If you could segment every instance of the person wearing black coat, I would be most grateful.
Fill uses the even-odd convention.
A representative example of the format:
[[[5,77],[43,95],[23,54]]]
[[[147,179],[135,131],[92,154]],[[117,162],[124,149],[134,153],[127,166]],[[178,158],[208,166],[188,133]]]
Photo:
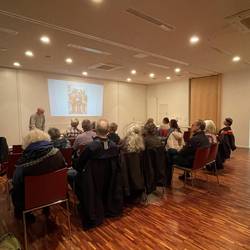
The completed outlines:
[[[81,154],[79,159],[79,163],[75,166],[77,173],[75,179],[75,191],[80,202],[79,208],[82,218],[82,223],[84,228],[87,229],[100,225],[103,221],[105,216],[119,216],[122,212],[123,199],[121,170],[119,162],[119,147],[107,137],[108,131],[108,121],[102,119],[97,122],[96,131],[97,137],[94,138],[93,142],[89,143]]]
[[[205,148],[210,146],[209,141],[204,131],[206,126],[204,121],[202,120],[198,120],[192,124],[191,130],[193,134],[191,138],[187,143],[178,153],[174,155],[170,161],[172,166],[174,164],[188,168],[192,167],[195,156],[196,150],[199,148]],[[179,179],[183,180],[185,175],[181,175],[180,177],[179,175]]]

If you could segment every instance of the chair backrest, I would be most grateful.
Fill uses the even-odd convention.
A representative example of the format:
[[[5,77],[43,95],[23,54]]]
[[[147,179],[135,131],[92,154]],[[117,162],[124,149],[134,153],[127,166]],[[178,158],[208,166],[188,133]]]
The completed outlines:
[[[190,131],[184,131],[183,138],[185,143],[190,139],[190,135],[191,135]]]
[[[59,170],[45,174],[36,176],[25,176],[24,180],[25,192],[25,210],[31,209],[43,206],[57,202],[61,200],[65,200],[67,197],[67,167]]]
[[[23,154],[19,153],[12,153],[9,155],[9,159],[7,165],[7,179],[12,179],[13,177],[14,172],[15,170],[15,166],[17,161],[21,156]]]
[[[12,148],[12,152],[15,153],[22,153],[23,151],[22,145],[13,145]]]
[[[211,148],[207,147],[205,148],[199,148],[196,150],[195,157],[192,168],[192,170],[200,169],[204,167],[206,165],[210,149]]]
[[[208,157],[207,162],[208,163],[215,161],[217,156],[218,148],[218,144],[216,143],[211,145]]]
[[[71,167],[72,165],[72,159],[73,149],[71,148],[64,148],[60,149],[60,150],[64,158],[66,163],[67,163],[67,167]]]

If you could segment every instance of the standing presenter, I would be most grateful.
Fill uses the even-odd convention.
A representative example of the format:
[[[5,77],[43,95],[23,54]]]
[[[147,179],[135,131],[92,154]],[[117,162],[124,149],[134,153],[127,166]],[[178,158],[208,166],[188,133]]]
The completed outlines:
[[[45,120],[44,111],[45,113],[44,109],[40,108],[37,108],[37,112],[36,113],[31,115],[30,117],[29,128],[31,130],[36,128],[41,130],[44,131],[45,127]]]

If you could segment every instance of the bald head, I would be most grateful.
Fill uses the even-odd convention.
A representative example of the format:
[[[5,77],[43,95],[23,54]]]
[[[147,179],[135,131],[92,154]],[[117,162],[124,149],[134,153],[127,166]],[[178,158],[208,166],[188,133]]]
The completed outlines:
[[[109,124],[107,120],[105,119],[101,119],[97,121],[96,128],[96,132],[99,137],[106,137],[109,131]]]
[[[45,112],[43,108],[37,108],[37,114],[40,115],[44,114],[44,112]]]

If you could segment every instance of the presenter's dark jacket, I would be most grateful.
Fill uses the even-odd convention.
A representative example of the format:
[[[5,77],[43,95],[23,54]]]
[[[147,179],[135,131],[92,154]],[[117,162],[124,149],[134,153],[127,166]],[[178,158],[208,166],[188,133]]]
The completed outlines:
[[[54,148],[50,142],[46,141],[39,141],[29,145],[23,152],[22,156],[18,161],[16,167],[13,178],[13,183],[12,198],[14,206],[17,211],[22,211],[24,208],[24,176],[35,176],[51,172],[65,167],[64,159],[61,153],[58,149]]]
[[[123,202],[121,169],[119,161],[119,149],[116,144],[107,138],[103,139],[104,138],[95,137],[93,141],[86,146],[79,159],[79,163],[76,167],[77,172],[75,186],[76,193],[80,202],[80,210],[82,217],[83,227],[87,229],[98,225],[102,223],[105,216],[117,216],[121,214]]]

